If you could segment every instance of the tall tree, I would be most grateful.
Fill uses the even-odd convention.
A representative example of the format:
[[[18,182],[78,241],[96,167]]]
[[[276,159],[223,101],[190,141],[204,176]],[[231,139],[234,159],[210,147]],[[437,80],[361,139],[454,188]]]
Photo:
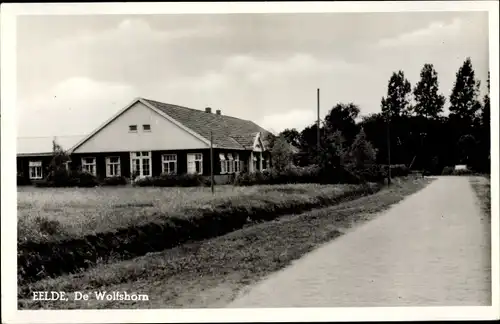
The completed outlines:
[[[450,97],[450,117],[456,118],[471,125],[475,119],[477,113],[481,107],[478,97],[479,93],[480,81],[475,79],[475,72],[472,66],[471,59],[467,58],[456,74],[456,79]]]
[[[438,118],[439,114],[442,113],[445,101],[445,97],[437,92],[439,85],[438,80],[438,76],[432,64],[425,64],[420,73],[420,80],[415,87],[413,92],[416,104],[415,103],[414,110],[416,115],[434,119]]]
[[[365,132],[363,128],[361,128],[349,149],[348,156],[351,163],[357,168],[362,168],[369,164],[375,163],[376,158],[376,151],[373,147],[371,143],[367,140]]]
[[[410,103],[411,89],[411,85],[409,81],[405,78],[404,72],[400,70],[400,71],[393,73],[388,83],[388,87],[387,96],[381,99],[382,112],[387,115],[388,114],[395,117],[411,115],[411,111],[412,109]]]
[[[282,131],[279,135],[284,137],[288,142],[298,148],[301,146],[300,139],[300,133],[294,128],[290,129],[286,129]]]
[[[272,147],[270,148],[272,168],[278,171],[282,171],[290,167],[293,161],[293,151],[288,140],[284,136],[280,135],[275,138],[274,139]]]
[[[481,124],[489,129],[490,127],[490,74],[488,71],[487,88],[487,92],[484,97],[483,102],[481,117]]]
[[[325,117],[325,131],[332,133],[336,131],[340,131],[347,143],[351,143],[356,135],[358,131],[358,127],[356,124],[356,119],[359,115],[360,111],[359,107],[353,103],[338,103],[331,109]]]

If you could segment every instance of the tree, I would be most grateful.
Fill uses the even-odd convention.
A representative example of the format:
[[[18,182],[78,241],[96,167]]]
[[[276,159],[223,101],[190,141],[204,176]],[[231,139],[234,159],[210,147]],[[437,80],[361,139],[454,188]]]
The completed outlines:
[[[357,135],[354,141],[350,147],[348,155],[351,163],[357,168],[362,168],[369,164],[375,163],[376,157],[376,151],[373,147],[371,143],[367,140],[366,135],[362,127],[360,131]]]
[[[471,59],[467,58],[456,74],[456,79],[450,97],[450,117],[460,120],[464,125],[466,124],[471,125],[475,118],[478,111],[481,107],[478,97],[480,84],[480,81],[475,79],[475,72],[472,66]]]
[[[343,166],[346,155],[345,143],[345,139],[340,131],[337,130],[332,132],[325,131],[325,145],[322,146],[316,160],[317,163],[323,171],[330,172],[337,168],[341,168]]]
[[[272,168],[277,171],[281,171],[285,170],[291,166],[293,159],[293,153],[292,148],[287,140],[284,136],[278,136],[273,139],[272,147],[270,147],[271,158],[271,162]]]
[[[400,70],[400,71],[393,73],[389,81],[388,86],[387,96],[382,98],[381,102],[382,112],[386,115],[397,117],[411,115],[410,97],[411,93],[411,85],[409,81],[405,78],[404,72]]]
[[[300,149],[301,143],[300,133],[294,128],[291,129],[287,129],[283,130],[280,134],[282,136],[291,144]]]
[[[417,116],[423,116],[427,118],[431,118],[436,119],[443,110],[443,107],[446,100],[444,96],[438,93],[438,86],[439,86],[437,73],[434,69],[432,64],[425,64],[421,71],[420,76],[421,80],[417,84],[413,92],[416,103],[414,107],[414,110]]]
[[[70,157],[62,147],[62,146],[57,143],[55,139],[52,142],[53,149],[52,150],[52,159],[48,167],[48,173],[46,179],[52,181],[56,185],[61,185],[66,184],[69,179],[69,174],[67,168],[67,163],[70,162]]]
[[[360,111],[359,107],[353,103],[343,104],[345,103],[338,103],[329,111],[325,118],[325,129],[331,132],[340,131],[347,143],[351,143],[356,135],[358,131],[358,127],[356,123],[356,119],[359,115]]]
[[[457,146],[459,151],[459,155],[460,163],[463,163],[470,164],[471,160],[474,156],[474,154],[477,143],[476,139],[471,135],[470,134],[466,134],[466,135],[461,136],[458,141]]]
[[[483,102],[481,117],[481,124],[485,127],[487,127],[489,132],[490,124],[490,78],[490,74],[488,71],[487,88],[487,92],[484,97]]]

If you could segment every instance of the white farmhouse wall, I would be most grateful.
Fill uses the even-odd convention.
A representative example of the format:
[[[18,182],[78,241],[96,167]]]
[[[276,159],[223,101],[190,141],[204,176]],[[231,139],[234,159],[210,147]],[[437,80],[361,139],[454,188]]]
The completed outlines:
[[[143,104],[139,102],[131,107],[75,150],[74,153],[78,153],[134,151],[144,151],[186,149],[197,149],[210,147],[207,144],[168,120]],[[144,132],[142,124],[151,124],[151,132]],[[137,132],[129,132],[129,125],[137,125]]]

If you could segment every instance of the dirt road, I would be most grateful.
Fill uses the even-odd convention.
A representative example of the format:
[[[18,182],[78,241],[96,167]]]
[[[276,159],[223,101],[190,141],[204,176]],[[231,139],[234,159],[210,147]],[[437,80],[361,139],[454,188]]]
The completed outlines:
[[[490,233],[475,196],[466,177],[440,177],[424,189],[409,197],[370,222],[308,254],[285,269],[272,275],[249,289],[233,302],[228,307],[294,307],[435,306],[483,306],[491,304],[491,269]]]

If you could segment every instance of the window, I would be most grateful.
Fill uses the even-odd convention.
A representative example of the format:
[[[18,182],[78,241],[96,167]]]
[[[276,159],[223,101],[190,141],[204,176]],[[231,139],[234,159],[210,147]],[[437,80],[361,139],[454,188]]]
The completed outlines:
[[[258,160],[256,156],[254,154],[253,156],[253,169],[254,173],[256,171],[258,171],[258,167],[257,162]]]
[[[197,173],[198,174],[203,174],[203,155],[200,153],[196,153],[194,154],[188,154],[187,157],[187,164],[188,162],[187,169],[188,173],[193,174]]]
[[[120,157],[106,157],[106,177],[116,177],[121,175],[120,161]]]
[[[175,154],[164,154],[166,155],[162,155],[162,173],[172,174],[176,174],[177,172],[177,155]]]
[[[227,173],[227,166],[225,156],[222,152],[221,154],[219,154],[220,159],[221,171],[220,173],[223,174]]]
[[[96,175],[96,161],[95,157],[88,157],[86,158],[82,158],[82,170],[91,174]]]
[[[30,179],[42,179],[42,162],[40,161],[30,161],[29,164],[29,171]]]
[[[137,132],[137,125],[129,125],[129,132]]]
[[[228,153],[228,173],[234,173],[234,161],[233,157],[231,153]]]
[[[137,177],[141,177],[150,176],[152,171],[151,168],[151,153],[146,151],[144,152],[131,152],[131,173],[133,178]]]
[[[234,172],[237,173],[241,171],[241,167],[239,158],[239,154],[237,153],[235,153],[234,156]]]
[[[143,131],[148,132],[152,131],[151,130],[151,125],[149,124],[144,124],[143,127]]]

